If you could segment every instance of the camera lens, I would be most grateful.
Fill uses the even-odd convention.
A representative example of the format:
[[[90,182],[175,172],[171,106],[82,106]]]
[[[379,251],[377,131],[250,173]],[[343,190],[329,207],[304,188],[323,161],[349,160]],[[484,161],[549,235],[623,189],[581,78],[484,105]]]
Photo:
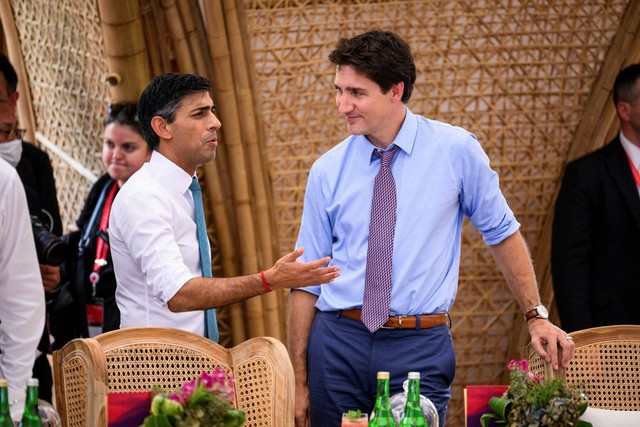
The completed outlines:
[[[65,261],[67,254],[67,244],[54,234],[48,230],[37,216],[32,215],[31,217],[32,227],[35,239],[36,250],[39,263],[44,264],[54,265],[56,266],[61,264]]]

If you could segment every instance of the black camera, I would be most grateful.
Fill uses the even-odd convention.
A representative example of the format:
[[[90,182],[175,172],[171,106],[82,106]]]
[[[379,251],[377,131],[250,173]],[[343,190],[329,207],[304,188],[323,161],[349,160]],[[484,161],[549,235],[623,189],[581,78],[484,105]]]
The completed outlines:
[[[31,215],[31,221],[35,242],[37,256],[40,264],[47,264],[56,266],[62,264],[66,258],[68,250],[68,245],[57,236],[51,232],[41,219],[35,215]]]

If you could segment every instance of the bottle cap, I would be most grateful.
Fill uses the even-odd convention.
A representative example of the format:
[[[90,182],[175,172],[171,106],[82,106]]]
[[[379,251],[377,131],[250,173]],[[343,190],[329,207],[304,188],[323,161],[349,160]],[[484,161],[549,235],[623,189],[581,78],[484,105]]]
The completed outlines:
[[[8,387],[9,382],[8,381],[7,379],[0,379],[0,387]]]
[[[390,376],[389,372],[383,371],[379,371],[377,374],[377,379],[389,379],[390,377]]]
[[[36,378],[31,378],[27,380],[26,385],[29,386],[38,386],[39,384],[39,380]]]
[[[408,374],[408,378],[409,380],[416,379],[420,379],[420,373],[418,372],[409,372]]]

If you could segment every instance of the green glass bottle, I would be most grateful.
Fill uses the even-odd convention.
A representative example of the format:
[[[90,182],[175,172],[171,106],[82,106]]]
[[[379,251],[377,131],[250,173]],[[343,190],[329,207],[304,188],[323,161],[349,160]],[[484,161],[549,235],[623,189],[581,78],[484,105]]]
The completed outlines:
[[[9,404],[8,385],[8,379],[0,379],[0,427],[14,427],[10,412]]]
[[[389,380],[390,376],[389,372],[382,371],[377,373],[377,392],[375,404],[372,416],[369,423],[369,427],[397,427],[391,410],[389,394]]]
[[[400,427],[428,427],[428,425],[423,414],[420,404],[420,372],[408,372],[408,378],[409,382],[408,384],[407,399],[403,417],[400,423]]]
[[[27,380],[26,401],[22,418],[19,425],[21,427],[43,427],[38,411],[38,392],[39,382],[37,378],[32,378]]]

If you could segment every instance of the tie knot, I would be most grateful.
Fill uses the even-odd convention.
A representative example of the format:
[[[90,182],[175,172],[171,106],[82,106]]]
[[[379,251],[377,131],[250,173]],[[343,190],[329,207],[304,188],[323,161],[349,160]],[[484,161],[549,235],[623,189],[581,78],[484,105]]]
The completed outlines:
[[[201,191],[201,188],[198,181],[197,177],[193,177],[190,185],[189,188],[192,192],[197,191]]]
[[[395,154],[398,149],[398,146],[395,146],[394,148],[388,151],[385,151],[375,150],[375,155],[376,155],[381,158],[381,167],[389,167],[392,160]]]

